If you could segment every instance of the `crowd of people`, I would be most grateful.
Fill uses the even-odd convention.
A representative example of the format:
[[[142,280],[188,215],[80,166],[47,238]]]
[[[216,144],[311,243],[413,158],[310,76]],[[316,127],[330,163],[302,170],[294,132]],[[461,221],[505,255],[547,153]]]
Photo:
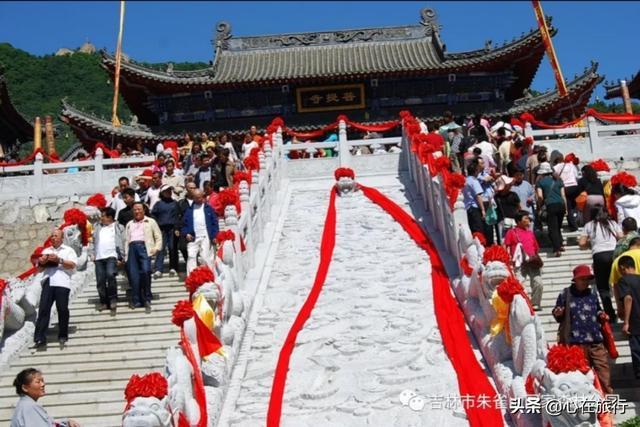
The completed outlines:
[[[489,245],[497,244],[506,247],[511,257],[511,267],[521,283],[529,285],[529,293],[534,310],[540,311],[543,291],[541,246],[548,246],[550,257],[562,257],[565,247],[563,235],[564,221],[569,232],[577,232],[580,249],[592,251],[592,264],[576,266],[571,283],[558,297],[552,313],[559,324],[560,343],[580,345],[599,378],[605,393],[612,393],[607,349],[603,329],[603,323],[615,324],[619,318],[623,324],[622,329],[629,337],[634,374],[640,380],[640,277],[635,269],[640,261],[640,241],[637,222],[640,218],[640,196],[637,192],[637,183],[612,183],[610,174],[599,168],[603,160],[582,165],[573,153],[549,152],[548,148],[524,136],[523,129],[506,116],[493,124],[479,115],[460,125],[454,121],[450,113],[445,113],[446,123],[437,130],[445,141],[444,155],[449,156],[453,169],[466,175],[463,195],[469,228]],[[545,226],[549,244],[545,242]]]
[[[489,245],[497,244],[506,247],[511,257],[511,267],[522,284],[528,283],[533,309],[540,312],[543,291],[541,247],[549,247],[551,256],[560,257],[565,252],[563,230],[565,220],[569,231],[579,231],[579,247],[592,252],[592,265],[578,265],[573,271],[571,284],[558,295],[552,314],[559,324],[558,342],[582,346],[605,391],[612,394],[607,350],[602,324],[622,321],[622,331],[628,335],[635,377],[640,380],[640,274],[640,236],[637,222],[640,217],[640,197],[633,186],[604,181],[592,163],[580,166],[580,160],[571,153],[552,152],[523,135],[523,128],[507,117],[492,123],[480,114],[458,124],[451,113],[445,112],[445,122],[436,131],[444,140],[443,155],[449,158],[452,169],[466,175],[462,192],[470,230]],[[99,298],[98,310],[110,310],[115,315],[118,296],[116,276],[122,268],[130,287],[129,307],[151,309],[151,282],[165,274],[164,260],[168,251],[168,274],[175,277],[179,269],[179,254],[184,259],[187,275],[200,263],[213,267],[218,221],[216,213],[218,191],[234,185],[234,171],[243,169],[242,160],[258,148],[262,138],[253,125],[239,147],[222,134],[219,138],[205,133],[196,136],[185,135],[185,144],[176,150],[167,149],[160,143],[156,148],[156,162],[132,182],[126,177],[120,178],[108,206],[101,210],[100,223],[93,229],[89,256],[94,260]],[[62,243],[62,232],[54,231],[51,236],[52,245],[38,258],[38,268],[46,272],[34,339],[37,347],[45,345],[51,307],[55,301],[59,315],[59,339],[62,346],[68,339],[70,276],[77,262],[74,251]],[[38,416],[37,399],[45,391],[41,372],[25,370],[16,377],[16,391],[21,397],[15,417]],[[335,149],[291,151],[288,158],[327,157],[336,155]],[[123,155],[149,154],[151,149],[124,150],[116,147]],[[375,154],[367,145],[353,148],[353,154]],[[546,226],[549,246],[544,240]],[[379,137],[369,133],[364,139]],[[326,141],[338,138],[333,133]],[[295,137],[289,143],[299,143]]]

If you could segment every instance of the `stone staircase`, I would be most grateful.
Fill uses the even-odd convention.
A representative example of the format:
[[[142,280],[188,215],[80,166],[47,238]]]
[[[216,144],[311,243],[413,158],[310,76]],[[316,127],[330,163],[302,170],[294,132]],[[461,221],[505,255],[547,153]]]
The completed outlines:
[[[95,308],[98,297],[95,285],[87,284],[70,305],[70,334],[68,344],[62,350],[57,343],[57,329],[55,325],[50,329],[47,348],[43,350],[27,349],[0,378],[0,426],[8,425],[17,399],[12,383],[17,373],[24,368],[35,367],[44,373],[47,394],[40,401],[50,415],[56,419],[73,418],[85,427],[122,426],[121,417],[125,406],[124,389],[131,375],[163,370],[167,348],[178,343],[180,330],[171,323],[171,311],[177,301],[186,297],[186,291],[181,281],[166,274],[162,279],[153,280],[152,291],[154,296],[151,312],[147,313],[144,309],[129,310],[124,290],[120,286],[117,314],[113,317],[108,310],[99,313]]]
[[[545,264],[543,270],[544,291],[542,301],[542,311],[538,313],[541,318],[545,330],[547,342],[551,345],[557,341],[557,332],[558,324],[551,314],[557,298],[562,289],[570,285],[573,268],[580,264],[592,264],[591,250],[580,250],[577,243],[579,232],[567,232],[563,229],[563,235],[567,251],[559,258],[552,257],[551,247],[544,247],[545,237],[538,235],[543,247],[541,254]],[[619,355],[618,359],[610,361],[613,391],[629,403],[625,414],[617,414],[615,418],[616,422],[621,422],[627,419],[640,414],[640,381],[634,379],[628,342],[621,329],[623,323],[619,322],[612,326]],[[524,288],[528,289],[526,283]]]

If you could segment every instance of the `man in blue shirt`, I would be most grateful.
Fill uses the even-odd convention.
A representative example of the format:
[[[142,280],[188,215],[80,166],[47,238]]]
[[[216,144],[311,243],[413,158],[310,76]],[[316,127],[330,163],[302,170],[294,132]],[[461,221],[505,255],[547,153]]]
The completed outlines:
[[[535,191],[532,185],[528,182],[524,180],[524,170],[512,164],[509,167],[509,173],[514,179],[512,186],[510,191],[518,195],[520,202],[520,209],[528,212],[531,219],[533,220],[534,212]]]
[[[481,183],[478,178],[481,171],[481,167],[475,158],[467,168],[467,177],[462,191],[463,195],[465,209],[467,212],[467,216],[469,227],[472,232],[480,232],[484,234],[485,214],[486,216],[483,200],[483,196],[484,190]]]

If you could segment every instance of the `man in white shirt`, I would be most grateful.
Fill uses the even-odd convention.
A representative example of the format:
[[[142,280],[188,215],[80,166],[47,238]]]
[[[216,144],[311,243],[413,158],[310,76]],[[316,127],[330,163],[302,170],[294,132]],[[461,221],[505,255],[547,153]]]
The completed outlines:
[[[187,260],[187,274],[197,267],[198,254],[212,270],[213,268],[214,254],[211,250],[219,229],[217,216],[209,204],[205,202],[204,193],[199,189],[193,191],[193,203],[186,211],[184,217],[184,225],[180,233],[185,236],[187,244],[188,259]]]
[[[123,190],[130,187],[130,183],[128,178],[123,176],[119,178],[118,182],[119,192],[114,196],[109,205],[109,206],[115,210],[115,218],[118,218],[119,211],[127,207],[123,199]],[[135,193],[135,202],[140,201],[139,196]]]
[[[100,300],[98,310],[110,309],[114,315],[116,313],[117,295],[116,268],[118,263],[122,264],[124,257],[124,227],[120,224],[116,222],[114,218],[115,212],[112,208],[107,207],[101,212],[100,224],[96,226],[93,232],[93,240],[90,246],[90,256],[95,262],[95,271],[97,284],[97,288]]]
[[[74,273],[77,262],[77,255],[73,249],[63,244],[63,231],[55,229],[51,235],[51,246],[43,250],[42,254],[39,258],[37,264],[39,271],[43,271],[45,279],[42,283],[42,290],[34,337],[36,347],[46,346],[46,333],[49,325],[51,308],[55,301],[58,315],[58,336],[60,345],[63,346],[68,341],[69,311],[68,306],[71,283],[70,277]]]
[[[162,186],[162,172],[154,172],[152,175],[152,185],[147,191],[146,197],[145,201],[150,211],[151,211],[160,198],[160,189]]]

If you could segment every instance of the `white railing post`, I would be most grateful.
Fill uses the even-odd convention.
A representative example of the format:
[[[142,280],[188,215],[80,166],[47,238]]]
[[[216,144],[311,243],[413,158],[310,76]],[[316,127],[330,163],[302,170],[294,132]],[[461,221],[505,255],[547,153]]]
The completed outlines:
[[[94,186],[94,190],[97,191],[101,188],[104,178],[103,180],[104,175],[103,171],[104,171],[103,165],[104,155],[102,148],[97,148],[95,153],[94,164],[94,180],[93,182]]]
[[[43,161],[43,156],[41,153],[37,153],[35,157],[34,163],[33,186],[34,195],[40,198],[44,196],[44,184]]]
[[[599,139],[598,130],[598,124],[595,118],[591,116],[587,116],[587,125],[589,137],[589,146],[592,156],[596,155],[594,147],[598,147],[600,143]]]
[[[534,137],[533,132],[532,126],[530,122],[526,122],[525,124],[524,131],[524,136],[527,137]]]
[[[339,125],[339,139],[338,143],[340,166],[343,167],[350,167],[351,161],[351,153],[348,146],[347,139],[346,124],[344,120],[340,120]]]

